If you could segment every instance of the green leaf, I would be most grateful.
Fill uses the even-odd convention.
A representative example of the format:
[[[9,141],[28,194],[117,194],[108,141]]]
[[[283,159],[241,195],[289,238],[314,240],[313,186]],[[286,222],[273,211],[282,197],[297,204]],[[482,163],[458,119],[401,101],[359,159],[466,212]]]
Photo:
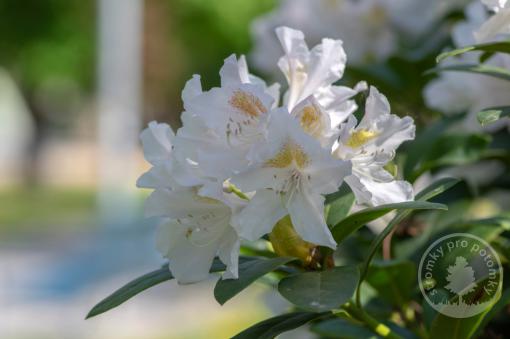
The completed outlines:
[[[510,81],[510,71],[504,68],[500,67],[492,66],[481,64],[463,64],[461,65],[443,66],[437,67],[427,71],[425,74],[437,73],[442,72],[452,71],[457,72],[465,72],[472,73],[489,76],[505,80]]]
[[[410,299],[413,291],[416,286],[416,266],[412,261],[396,260],[389,260],[387,261],[379,261],[373,262],[368,271],[366,280],[371,286],[377,290],[379,296],[387,302],[393,305],[400,307]]]
[[[349,235],[357,230],[369,222],[379,218],[394,210],[413,210],[436,209],[447,209],[446,205],[421,201],[407,201],[409,202],[396,203],[383,205],[376,207],[369,208],[359,211],[348,216],[335,225],[332,229],[332,233],[335,240],[339,243]]]
[[[96,316],[112,309],[118,306],[140,293],[149,288],[174,278],[169,269],[167,264],[164,267],[144,275],[128,283],[104,299],[95,306],[92,309],[87,315],[86,319]],[[210,272],[219,272],[225,270],[225,266],[217,257],[212,264]],[[244,257],[240,257],[240,262],[243,263],[251,261],[251,258]]]
[[[346,217],[351,209],[355,199],[354,194],[350,190],[347,185],[343,185],[339,191],[326,197],[327,223],[330,227],[337,224],[338,222]]]
[[[239,279],[220,279],[217,283],[214,289],[214,295],[217,301],[222,305],[258,279],[266,274],[275,270],[282,265],[294,260],[296,258],[284,257],[275,257],[277,258],[265,259],[254,259],[239,265]]]
[[[356,296],[357,301],[359,301],[360,297],[359,293],[360,289],[359,287],[367,274],[369,266],[377,250],[380,246],[385,238],[396,228],[398,224],[410,214],[413,210],[404,210],[397,213],[395,217],[381,233],[377,235],[376,239],[371,243],[368,253],[369,253],[364,262],[362,267],[361,274],[358,286],[358,292]],[[433,198],[439,195],[459,182],[460,180],[453,178],[443,178],[431,184],[431,185],[424,189],[416,195],[416,200],[419,201],[424,202]]]
[[[480,124],[483,126],[494,123],[495,122],[504,117],[509,117],[510,115],[510,106],[507,106],[503,107],[498,107],[488,108],[481,111],[477,114],[477,118]]]
[[[446,177],[438,180],[433,183],[421,191],[416,195],[416,200],[423,201],[427,201],[441,194],[447,190],[454,186],[461,181],[460,179],[448,177]]]
[[[359,278],[359,272],[357,267],[349,266],[337,267],[325,271],[309,272],[301,273],[284,278],[280,282],[278,288],[281,295],[289,301],[302,309],[316,311],[323,311],[337,309],[351,298],[356,288]]]
[[[318,334],[322,337],[332,338],[355,339],[363,338],[370,339],[375,339],[379,337],[374,334],[360,323],[355,323],[351,320],[339,318],[322,321],[312,326],[311,331]]]
[[[430,334],[430,338],[438,338],[461,339],[467,339],[472,338],[478,328],[481,324],[484,317],[490,310],[490,307],[483,312],[475,316],[467,318],[452,318],[442,314],[438,313],[431,325]]]
[[[414,174],[416,177],[429,170],[445,166],[458,166],[467,164],[480,160],[487,149],[491,140],[490,136],[479,134],[458,134],[454,135],[451,134],[442,136],[429,145],[429,148],[424,155],[418,168]]]
[[[284,332],[295,329],[311,321],[325,316],[331,314],[331,312],[316,313],[312,312],[294,312],[267,319],[258,323],[233,337],[232,339],[272,339]]]
[[[86,319],[93,317],[116,307],[138,294],[147,289],[165,281],[173,279],[173,276],[167,266],[166,266],[144,275],[128,283],[100,302],[87,314]]]
[[[403,171],[404,173],[404,177],[413,181],[417,178],[412,178],[412,172],[424,156],[426,155],[430,148],[431,143],[434,143],[438,138],[442,136],[447,129],[451,126],[464,118],[466,114],[458,114],[445,117],[435,122],[429,126],[412,141],[407,144],[406,149],[406,157]]]
[[[510,289],[506,289],[498,300],[488,312],[486,312],[481,323],[479,327],[479,330],[485,328],[488,323],[500,312],[506,307],[507,307],[510,302]]]
[[[461,48],[446,52],[442,53],[436,58],[436,62],[438,63],[442,61],[447,58],[457,56],[468,52],[477,51],[488,52],[492,54],[497,52],[510,54],[510,41],[497,41],[499,42],[494,42],[474,45]]]

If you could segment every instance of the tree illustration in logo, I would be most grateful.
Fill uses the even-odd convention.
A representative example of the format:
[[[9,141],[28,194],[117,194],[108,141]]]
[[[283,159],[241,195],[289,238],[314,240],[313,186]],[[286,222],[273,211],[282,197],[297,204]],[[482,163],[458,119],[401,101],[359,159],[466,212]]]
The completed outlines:
[[[467,259],[461,256],[457,256],[456,260],[454,265],[450,265],[447,270],[449,275],[445,278],[449,283],[444,287],[451,292],[456,294],[459,298],[458,304],[464,304],[463,300],[463,296],[473,291],[476,287],[474,271],[472,267],[468,265]]]

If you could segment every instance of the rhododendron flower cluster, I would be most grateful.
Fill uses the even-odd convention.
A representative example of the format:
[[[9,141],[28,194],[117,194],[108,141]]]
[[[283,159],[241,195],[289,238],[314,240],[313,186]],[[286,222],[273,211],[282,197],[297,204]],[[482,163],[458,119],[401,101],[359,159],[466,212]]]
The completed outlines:
[[[478,74],[468,73],[446,72],[431,82],[424,88],[424,98],[428,106],[434,109],[450,114],[462,112],[469,112],[462,126],[463,130],[480,130],[480,125],[475,115],[481,110],[488,107],[505,106],[510,104],[510,86],[508,82],[501,79]],[[460,48],[476,44],[478,42],[491,42],[506,40],[510,37],[510,18],[500,21],[499,17],[510,11],[510,3],[505,0],[493,1],[485,0],[481,1],[475,0],[466,9],[466,19],[453,26],[452,37],[455,47]],[[447,66],[458,64],[476,64],[482,52],[474,52],[459,55],[445,60],[440,64]],[[496,53],[485,61],[484,65],[510,70],[510,56],[503,53]],[[503,119],[489,128],[498,129],[509,122]],[[488,12],[488,8],[496,13],[492,14]]]
[[[459,9],[470,0],[312,0],[279,0],[275,9],[261,16],[254,21],[252,28],[252,36],[254,40],[254,48],[251,55],[256,67],[273,76],[275,72],[275,63],[279,56],[278,43],[274,36],[273,31],[276,27],[284,25],[298,28],[306,34],[309,42],[318,42],[325,36],[342,39],[346,47],[346,52],[352,65],[359,66],[386,61],[391,56],[396,54],[401,44],[422,38],[429,30],[436,30],[435,24],[443,17],[453,10]]]
[[[415,128],[412,118],[400,118],[392,114],[387,99],[377,89],[362,82],[353,88],[336,85],[343,75],[346,63],[346,55],[340,40],[325,39],[318,45],[310,49],[305,42],[303,32],[280,26],[275,31],[284,50],[278,64],[287,81],[287,88],[281,96],[279,84],[268,85],[262,80],[250,74],[244,57],[229,56],[220,71],[221,86],[207,90],[202,89],[199,75],[195,75],[187,82],[182,94],[183,103],[182,126],[175,134],[168,125],[152,122],[141,135],[145,157],[153,167],[138,180],[138,187],[155,189],[146,202],[146,216],[162,218],[157,246],[169,260],[170,270],[180,283],[195,282],[206,278],[213,260],[217,256],[228,267],[222,278],[237,278],[237,270],[240,240],[254,241],[271,232],[277,221],[289,216],[295,231],[304,241],[335,249],[336,243],[325,221],[324,207],[325,195],[336,192],[344,182],[352,189],[358,203],[371,206],[413,200],[412,185],[397,179],[385,169],[401,143],[414,138]],[[358,109],[353,97],[365,90],[369,90],[364,113],[359,123],[353,113]]]

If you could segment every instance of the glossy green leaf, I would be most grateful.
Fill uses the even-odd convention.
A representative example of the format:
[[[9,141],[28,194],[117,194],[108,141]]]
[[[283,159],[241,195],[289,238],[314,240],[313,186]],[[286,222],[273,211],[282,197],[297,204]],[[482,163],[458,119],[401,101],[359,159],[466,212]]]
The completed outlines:
[[[311,331],[323,337],[328,338],[358,339],[360,338],[375,339],[379,337],[374,334],[360,323],[355,323],[354,321],[341,318],[336,318],[323,321],[317,323],[312,326]]]
[[[494,42],[474,45],[461,48],[446,52],[442,53],[436,58],[436,62],[438,63],[442,61],[447,58],[457,56],[469,52],[477,51],[493,53],[499,52],[500,53],[505,53],[510,54],[510,41],[497,41],[499,42]]]
[[[421,160],[427,153],[430,149],[430,145],[443,135],[446,130],[456,123],[464,118],[466,114],[455,114],[457,115],[448,116],[438,120],[426,128],[422,133],[418,134],[414,140],[407,143],[406,148],[406,156],[403,170],[405,179],[413,181],[417,178],[411,174]]]
[[[488,125],[493,123],[504,117],[509,117],[510,115],[510,109],[509,105],[504,107],[498,107],[488,108],[481,111],[477,114],[477,118],[479,122],[482,126]]]
[[[341,189],[337,192],[326,197],[327,223],[329,227],[336,225],[338,222],[346,217],[351,209],[354,203],[355,199],[354,195],[347,185],[343,185]]]
[[[156,285],[174,278],[169,269],[167,264],[164,267],[144,275],[128,283],[104,299],[95,306],[92,309],[87,315],[86,319],[99,315],[122,304],[136,295]],[[219,272],[225,270],[225,266],[217,257],[212,264],[210,272]],[[241,256],[240,261],[241,264],[252,260],[252,258],[242,257]]]
[[[87,314],[86,319],[90,318],[103,313],[118,306],[136,295],[149,288],[166,281],[174,278],[167,266],[166,266],[144,275],[128,283],[100,302]]]
[[[267,319],[258,323],[236,335],[231,339],[270,339],[274,338],[280,334],[297,328],[311,321],[325,316],[331,314],[331,312],[316,313],[312,312],[294,312]]]
[[[482,158],[490,143],[491,139],[489,136],[480,134],[461,134],[451,135],[442,136],[429,145],[429,148],[421,159],[421,162],[413,175],[418,176],[427,171],[445,166],[458,166],[472,163]]]
[[[376,253],[376,252],[381,245],[383,241],[399,224],[403,220],[413,211],[411,210],[402,210],[404,211],[399,211],[395,217],[381,233],[377,235],[376,239],[371,244],[366,258],[362,266],[359,284],[364,280],[367,274],[369,266]],[[419,201],[424,202],[437,196],[449,189],[459,182],[459,180],[454,178],[443,178],[428,186],[416,195],[416,200]],[[358,287],[358,292],[356,296],[358,302],[360,298],[359,292],[360,290]]]
[[[510,289],[505,289],[507,290],[504,290],[501,296],[498,300],[488,312],[486,312],[479,327],[478,326],[478,330],[482,329],[499,313],[504,310],[504,308],[508,306],[510,302]]]
[[[427,74],[452,71],[455,72],[465,72],[472,73],[489,76],[505,80],[510,81],[510,70],[500,67],[493,66],[481,64],[463,64],[461,65],[442,66],[431,69],[425,73]]]
[[[261,277],[277,269],[281,266],[295,259],[296,258],[282,257],[277,257],[269,259],[254,259],[239,265],[239,279],[220,279],[217,283],[214,289],[214,295],[217,301],[222,305],[247,287]]]
[[[430,338],[466,339],[472,338],[479,327],[482,323],[484,316],[490,311],[490,307],[487,310],[475,316],[467,318],[452,318],[439,313],[435,318],[432,323],[430,331]]]
[[[369,222],[379,218],[394,210],[400,211],[405,210],[414,210],[437,209],[446,209],[446,206],[441,204],[433,203],[422,201],[409,201],[405,202],[383,205],[376,207],[369,208],[359,211],[348,216],[336,224],[332,229],[332,233],[335,240],[339,243],[349,235],[357,230]]]
[[[293,275],[282,279],[279,284],[278,289],[281,295],[289,301],[299,307],[303,309],[315,311],[323,311],[337,309],[351,298],[356,288],[359,278],[359,272],[357,267],[349,266],[337,267],[325,271],[306,272]]]
[[[418,193],[415,198],[420,201],[427,201],[441,194],[457,184],[461,181],[460,179],[448,177],[446,177],[438,180],[433,183]]]
[[[401,306],[411,298],[413,291],[417,285],[416,276],[416,266],[412,261],[398,260],[387,260],[385,261],[376,261],[371,264],[366,277],[367,282],[377,291],[379,296],[387,302],[396,306]]]

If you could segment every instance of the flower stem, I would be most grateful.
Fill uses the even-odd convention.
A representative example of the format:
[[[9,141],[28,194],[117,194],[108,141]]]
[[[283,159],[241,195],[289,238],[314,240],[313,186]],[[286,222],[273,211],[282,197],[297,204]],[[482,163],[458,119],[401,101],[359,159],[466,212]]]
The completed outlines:
[[[233,184],[229,184],[228,189],[231,193],[233,193],[239,197],[240,198],[244,200],[250,200],[248,196],[247,196],[240,190],[234,185]]]
[[[384,338],[393,339],[401,339],[401,337],[395,333],[386,325],[373,318],[369,315],[362,309],[358,307],[353,303],[348,302],[341,307],[350,314],[354,318],[364,323],[364,325],[374,332],[376,334]]]

